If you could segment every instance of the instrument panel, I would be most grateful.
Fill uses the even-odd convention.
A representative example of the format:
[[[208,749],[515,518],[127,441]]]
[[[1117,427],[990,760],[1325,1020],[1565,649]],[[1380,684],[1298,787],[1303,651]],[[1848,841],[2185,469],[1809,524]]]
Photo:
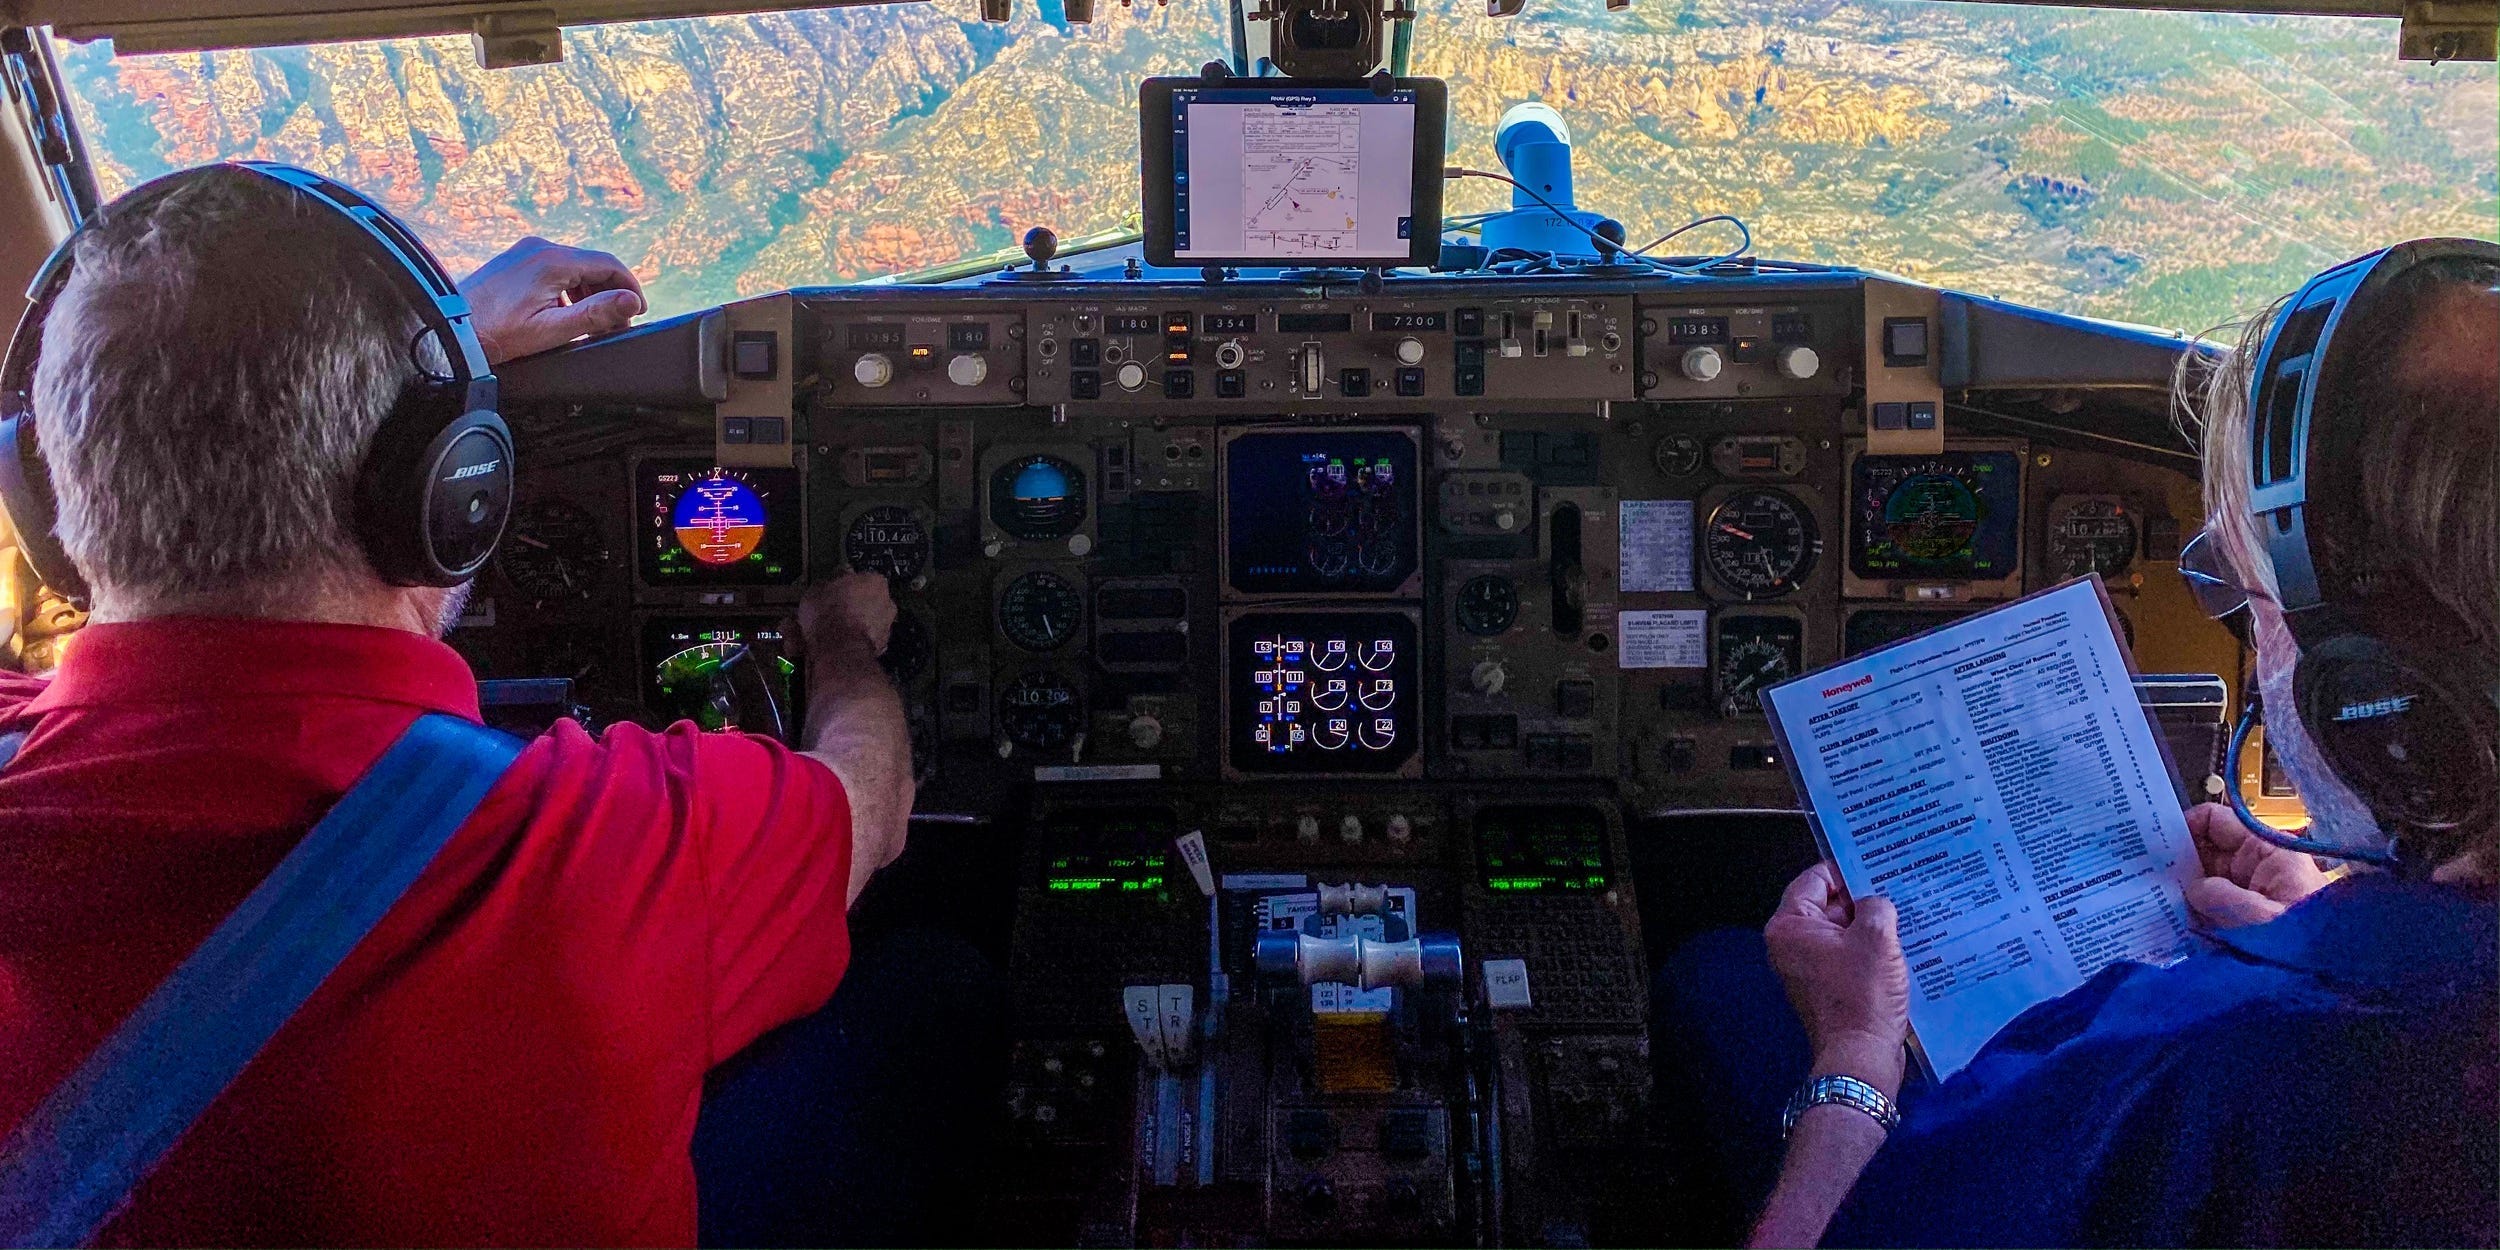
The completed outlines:
[[[1075,781],[1288,783],[1318,777],[1604,782],[1633,810],[1790,806],[1789,786],[1758,707],[1760,689],[1807,669],[2070,576],[2101,575],[2152,667],[2238,673],[2226,637],[2191,625],[2160,576],[2196,514],[2191,466],[1979,421],[1947,404],[1932,447],[1906,452],[1875,410],[1910,377],[1942,393],[1943,357],[1910,364],[1866,346],[1867,280],[1843,273],[1715,284],[1555,279],[1400,283],[1384,294],[1272,284],[978,283],[934,290],[808,289],[756,302],[798,347],[767,358],[787,371],[789,443],[760,453],[719,406],[676,405],[646,438],[570,461],[533,456],[513,531],[456,642],[490,675],[570,676],[596,717],[741,723],[804,698],[774,632],[809,581],[853,568],[886,576],[902,609],[886,664],[912,709],[926,806],[991,813],[1027,786]],[[689,639],[746,648],[737,667],[688,661]],[[564,356],[663,351],[626,335]],[[511,381],[526,438],[530,375]]]
[[[2200,615],[2170,568],[2199,511],[2192,458],[2101,429],[2128,393],[2161,404],[2173,352],[2055,326],[2092,387],[2044,387],[2058,361],[2002,360],[1938,293],[1841,271],[1720,279],[1398,279],[1380,288],[1030,276],[928,288],[839,288],[772,295],[518,364],[502,378],[525,472],[512,530],[451,639],[484,677],[569,677],[587,719],[798,736],[809,678],[788,623],[808,585],[852,569],[885,577],[899,611],[882,665],[908,712],[920,820],[958,831],[946,892],[1012,859],[1006,1155],[985,1198],[1000,1240],[1101,1244],[1448,1244],[1589,1244],[1657,1191],[1649,1146],[1644,899],[1655,888],[1669,910],[1726,885],[1688,848],[1651,845],[1679,812],[1738,827],[1795,802],[1759,696],[1788,677],[2076,575],[2101,576],[2147,670],[2240,674],[2237,643]],[[1456,985],[1276,985],[1251,956],[1262,936],[1397,941],[1389,930],[1462,946]],[[1158,1003],[1172,1037],[1205,1020],[1190,1061],[1145,1040]],[[649,379],[652,392],[619,398],[615,378]]]

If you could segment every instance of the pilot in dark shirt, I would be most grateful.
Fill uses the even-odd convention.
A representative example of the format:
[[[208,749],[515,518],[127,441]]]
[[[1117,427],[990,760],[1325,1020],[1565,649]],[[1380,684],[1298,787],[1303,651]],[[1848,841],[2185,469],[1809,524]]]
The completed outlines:
[[[2204,951],[2166,969],[2124,963],[2013,1020],[1968,1066],[1935,1087],[1902,1090],[1909,983],[1889,899],[1850,901],[1821,864],[1791,884],[1763,938],[1795,1014],[1746,1010],[1744,961],[1685,954],[1662,973],[1663,1049],[1680,1047],[1706,1077],[1661,1091],[1668,1100],[1714,1088],[1739,1108],[1715,1122],[1729,1143],[1778,1143],[1777,1107],[1799,1076],[1850,1075],[1901,1099],[1902,1124],[1888,1135],[1876,1117],[1836,1102],[1802,1112],[1752,1236],[1755,1245],[2488,1245],[2500,1243],[2500,953],[2494,952],[2500,833],[2486,821],[2403,839],[2396,870],[2359,869],[2329,885],[2311,856],[2261,841],[2229,809],[2207,804],[2188,813],[2208,873],[2187,895],[2204,926]],[[2388,348],[2337,374],[2372,415],[2343,474],[2361,496],[2344,521],[2401,558],[2410,581],[2464,623],[2457,647],[2500,648],[2494,452],[2500,441],[2500,266],[2474,261],[2429,268],[2366,339]],[[2270,737],[2312,815],[2311,838],[2363,849],[2389,845],[2358,786],[2332,768],[2298,715],[2290,677],[2300,658],[2249,515],[2247,369],[2264,329],[2264,318],[2216,371],[2203,404],[2209,534],[2249,617]],[[1753,1026],[1740,1043],[1712,1013]]]

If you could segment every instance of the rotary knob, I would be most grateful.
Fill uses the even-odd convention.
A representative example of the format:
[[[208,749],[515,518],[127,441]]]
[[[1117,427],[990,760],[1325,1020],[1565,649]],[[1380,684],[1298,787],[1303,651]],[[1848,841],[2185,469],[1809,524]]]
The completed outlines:
[[[1686,351],[1681,358],[1679,366],[1684,376],[1696,382],[1710,382],[1719,376],[1723,367],[1723,360],[1718,350],[1710,346],[1695,346]]]
[[[1319,840],[1320,830],[1320,821],[1316,815],[1306,813],[1298,817],[1296,824],[1296,836],[1298,841],[1305,843],[1315,843]]]
[[[1507,679],[1506,665],[1498,660],[1483,660],[1474,665],[1469,674],[1470,685],[1479,695],[1490,696],[1498,695],[1504,689]]]
[[[1415,366],[1421,364],[1425,357],[1425,346],[1419,339],[1408,337],[1400,340],[1395,349],[1395,357],[1402,366]]]
[[[894,375],[894,365],[890,358],[882,353],[871,352],[861,355],[854,364],[853,375],[859,385],[872,389],[883,387],[890,383]]]
[[[1349,844],[1357,844],[1363,841],[1365,836],[1365,828],[1359,815],[1347,814],[1340,820],[1338,834],[1340,841]]]
[[[1792,345],[1779,350],[1775,358],[1775,367],[1780,375],[1791,380],[1805,380],[1814,377],[1819,369],[1819,356],[1812,348],[1801,345]]]
[[[1160,745],[1165,736],[1165,730],[1158,718],[1150,715],[1139,715],[1129,722],[1127,730],[1130,741],[1139,750],[1151,751]]]
[[[968,388],[979,386],[988,376],[988,368],[985,358],[977,354],[965,353],[951,356],[946,368],[948,378],[955,385]]]
[[[1122,364],[1116,374],[1116,381],[1122,389],[1133,392],[1142,388],[1146,380],[1146,371],[1141,364],[1132,361]]]

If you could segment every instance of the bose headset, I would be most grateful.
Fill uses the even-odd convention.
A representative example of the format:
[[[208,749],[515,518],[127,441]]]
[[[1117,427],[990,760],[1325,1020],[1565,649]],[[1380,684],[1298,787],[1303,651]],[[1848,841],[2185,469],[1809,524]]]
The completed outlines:
[[[2491,821],[2500,764],[2500,640],[2476,637],[2463,620],[2405,577],[2359,551],[2343,552],[2312,541],[2311,526],[2331,490],[2326,473],[2349,473],[2364,423],[2338,403],[2319,408],[2320,391],[2334,393],[2338,335],[2347,343],[2380,312],[2382,297],[2401,275],[2424,263],[2460,260],[2500,265],[2500,244],[2468,239],[2424,239],[2354,258],[2313,278],[2289,301],[2266,338],[2250,381],[2251,513],[2276,576],[2281,609],[2298,649],[2292,685],[2300,720],[2335,773],[2371,808],[2383,831],[2401,847],[2407,833],[2441,832]],[[2251,814],[2235,785],[2230,796],[2243,822],[2265,839],[2301,851],[2393,866],[2398,855],[2355,850],[2274,831]],[[2231,749],[2235,760],[2253,719],[2244,713]]]
[[[255,160],[202,167],[152,180],[103,210],[103,215],[139,211],[208,170],[244,171],[297,192],[299,202],[321,206],[310,215],[315,226],[356,238],[407,300],[424,327],[410,347],[430,335],[440,346],[448,372],[432,374],[419,358],[416,373],[403,387],[361,463],[354,491],[353,528],[372,569],[387,581],[401,586],[452,586],[471,578],[490,558],[511,510],[515,477],[512,435],[498,411],[497,384],[472,327],[469,305],[434,255],[399,221],[356,191],[308,170]],[[0,501],[16,528],[21,551],[41,581],[74,603],[85,604],[89,589],[55,534],[57,499],[40,449],[32,405],[33,383],[45,320],[71,274],[83,226],[49,256],[28,290],[29,303],[0,366]]]

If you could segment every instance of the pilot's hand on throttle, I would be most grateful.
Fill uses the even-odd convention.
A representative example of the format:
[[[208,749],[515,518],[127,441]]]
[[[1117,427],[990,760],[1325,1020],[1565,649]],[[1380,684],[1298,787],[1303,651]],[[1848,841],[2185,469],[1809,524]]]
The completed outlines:
[[[1908,976],[1897,933],[1897,912],[1889,899],[1875,895],[1851,904],[1830,865],[1818,863],[1790,883],[1764,933],[1770,958],[1807,1033],[1814,1056],[1815,1074],[1845,1074],[1864,1080],[1891,1096],[1898,1095],[1906,1060]]]
[[[624,329],[647,308],[638,279],[619,259],[606,253],[566,246],[528,236],[487,262],[458,285],[472,308],[472,323],[490,365],[556,348],[586,335],[606,334]]]
[[[2198,848],[2205,876],[2187,886],[2184,897],[2195,914],[2213,927],[2226,928],[2268,922],[2328,883],[2312,856],[2282,848],[2251,834],[2228,805],[2205,803],[2187,811],[2187,823]]]
[[[798,608],[798,622],[803,646],[810,657],[838,660],[851,648],[864,648],[870,658],[883,653],[897,614],[886,579],[879,574],[854,572],[811,586]]]

